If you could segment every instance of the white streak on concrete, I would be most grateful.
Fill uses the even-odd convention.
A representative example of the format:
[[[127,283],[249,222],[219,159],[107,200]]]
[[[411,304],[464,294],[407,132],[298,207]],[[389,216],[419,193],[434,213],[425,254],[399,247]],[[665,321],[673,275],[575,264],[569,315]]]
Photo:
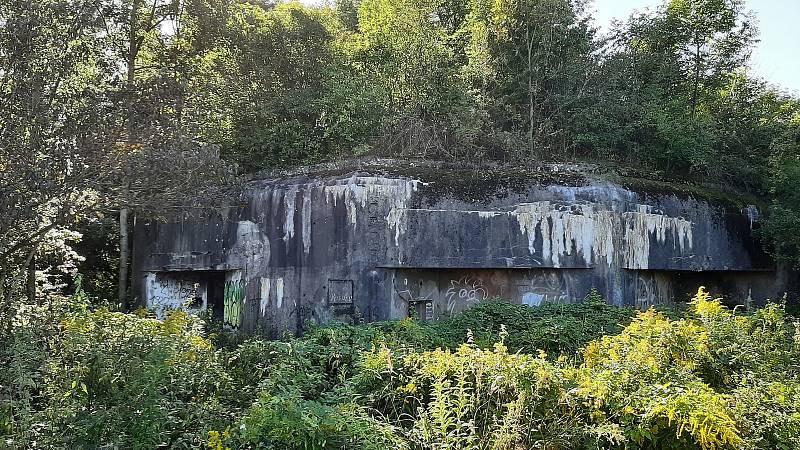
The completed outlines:
[[[672,246],[675,251],[684,254],[691,251],[693,244],[692,223],[680,217],[670,217],[653,210],[652,206],[637,204],[633,211],[624,206],[635,202],[635,194],[621,189],[608,190],[605,186],[593,186],[578,188],[551,186],[546,189],[554,199],[520,204],[510,211],[454,211],[460,213],[477,214],[479,219],[484,220],[506,215],[516,219],[521,233],[526,236],[530,256],[541,252],[536,258],[546,265],[560,267],[570,260],[581,260],[587,265],[603,263],[610,265],[618,258],[625,267],[644,269],[649,265],[651,238],[654,245]],[[303,189],[301,220],[303,248],[307,255],[310,251],[312,236],[312,194],[319,191],[327,204],[336,206],[343,202],[348,220],[354,231],[360,226],[367,226],[366,219],[376,213],[385,214],[385,218],[395,245],[399,246],[411,219],[409,203],[421,182],[414,180],[354,175],[337,181],[285,187],[284,202],[286,209],[284,240],[288,241],[295,233],[295,201],[299,189]],[[446,212],[450,210],[421,210],[432,212]],[[756,215],[748,211],[752,222]]]
[[[270,244],[269,240],[262,232],[258,224],[248,220],[242,220],[236,223],[236,232],[237,234],[236,245],[231,251],[246,258],[252,258],[252,263],[256,265],[261,265],[264,261],[268,262],[270,258]]]
[[[624,241],[626,245],[626,267],[633,269],[648,269],[651,241],[651,235],[655,238],[657,243],[663,245],[667,243],[668,234],[672,241],[673,248],[677,247],[682,254],[692,249],[693,244],[692,223],[680,217],[671,217],[661,214],[652,214],[652,207],[645,205],[638,205],[637,211],[624,213],[626,225]]]
[[[407,210],[403,208],[391,208],[386,218],[389,228],[394,230],[394,237],[395,245],[399,246],[400,237],[407,231]]]
[[[296,201],[298,190],[298,186],[289,186],[285,194],[285,209],[284,232],[283,240],[286,242],[294,236],[295,232],[295,223]]]
[[[627,223],[624,236],[626,260],[631,268],[647,268],[650,248],[650,235],[654,235],[658,243],[662,245],[671,244],[682,253],[690,251],[693,244],[692,223],[680,217],[671,217],[661,214],[654,214],[648,205],[637,205],[637,211],[620,214],[612,210],[598,209],[599,204],[589,203],[577,203],[570,205],[559,204],[548,201],[519,204],[516,209],[508,213],[516,218],[521,232],[527,236],[529,253],[535,255],[537,234],[541,237],[541,255],[543,263],[549,262],[554,267],[561,267],[563,257],[572,256],[574,248],[586,264],[604,262],[610,266],[613,262],[615,247],[615,232],[618,228],[618,224]]]
[[[391,179],[380,177],[358,176],[354,175],[347,179],[340,180],[334,185],[325,185],[323,189],[326,203],[336,206],[340,201],[344,203],[347,210],[348,221],[354,230],[358,225],[358,219],[360,215],[358,211],[364,211],[370,199],[378,200],[382,208],[386,206],[387,200],[389,209],[386,219],[390,226],[395,229],[396,241],[405,231],[404,227],[405,217],[404,213],[392,210],[406,208],[411,197],[421,183],[419,180],[397,179]]]
[[[753,230],[754,223],[758,221],[760,216],[759,211],[756,206],[752,205],[746,205],[745,212],[749,220],[750,229]]]
[[[277,308],[281,308],[284,296],[284,278],[278,278],[274,281],[276,281],[276,304]]]
[[[304,253],[309,254],[312,241],[311,235],[312,229],[312,191],[311,186],[307,186],[303,191],[301,219],[301,228]]]
[[[269,305],[270,289],[271,279],[263,277],[260,280],[260,288],[261,292],[260,299],[260,311],[262,316],[265,315],[267,306]]]

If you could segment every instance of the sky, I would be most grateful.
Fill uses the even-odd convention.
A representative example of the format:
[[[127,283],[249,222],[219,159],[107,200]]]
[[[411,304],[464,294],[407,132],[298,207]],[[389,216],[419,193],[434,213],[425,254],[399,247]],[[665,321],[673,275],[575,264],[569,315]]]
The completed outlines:
[[[762,78],[784,90],[800,95],[800,0],[745,0],[746,7],[753,12],[758,24],[760,42],[756,44],[751,63],[752,74]],[[607,28],[613,19],[624,20],[635,10],[651,9],[662,3],[661,0],[594,0],[594,14],[596,25],[602,29]]]

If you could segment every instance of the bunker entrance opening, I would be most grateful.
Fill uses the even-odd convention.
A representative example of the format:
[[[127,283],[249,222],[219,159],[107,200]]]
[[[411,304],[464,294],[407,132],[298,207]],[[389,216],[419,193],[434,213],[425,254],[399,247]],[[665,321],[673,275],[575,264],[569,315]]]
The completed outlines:
[[[157,315],[162,316],[168,311],[174,309],[181,309],[194,313],[209,311],[215,319],[223,320],[224,311],[224,300],[226,276],[227,271],[207,270],[189,270],[187,271],[167,271],[149,272],[146,276],[146,300],[149,309],[155,311]]]

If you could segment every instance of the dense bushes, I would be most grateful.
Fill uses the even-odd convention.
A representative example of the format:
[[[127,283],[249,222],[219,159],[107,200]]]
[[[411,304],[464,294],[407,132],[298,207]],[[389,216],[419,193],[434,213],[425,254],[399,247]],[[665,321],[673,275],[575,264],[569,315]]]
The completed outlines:
[[[367,395],[367,403],[387,414],[414,448],[592,448],[797,448],[800,442],[798,401],[793,395],[797,385],[798,334],[781,309],[774,304],[749,316],[736,315],[700,290],[686,319],[672,320],[655,311],[642,312],[620,334],[606,336],[585,346],[580,365],[563,358],[548,362],[544,355],[510,354],[502,342],[487,351],[468,343],[453,351],[412,352],[382,347],[367,354],[357,383]]]
[[[305,337],[273,341],[250,339],[234,345],[204,331],[202,321],[178,312],[161,322],[146,316],[89,309],[74,299],[49,310],[36,308],[20,311],[13,327],[2,335],[0,386],[0,448],[162,448],[389,449],[655,448],[748,449],[798,448],[800,444],[800,386],[800,335],[797,324],[776,304],[746,315],[733,313],[701,290],[685,313],[671,317],[653,310],[641,313],[610,307],[593,298],[576,305],[548,305],[536,308],[489,301],[447,321],[431,324],[410,320],[356,326],[334,325],[312,329]]]
[[[594,289],[583,302],[575,304],[547,304],[534,308],[500,301],[482,303],[460,315],[446,321],[433,325],[435,335],[443,337],[447,341],[443,344],[452,349],[457,348],[463,342],[468,330],[472,332],[474,341],[480,347],[489,347],[500,340],[501,325],[507,333],[504,343],[511,351],[520,351],[528,353],[536,353],[539,349],[556,356],[560,354],[573,355],[590,341],[606,334],[618,334],[636,313],[635,309],[609,306]]]
[[[176,449],[197,447],[208,436],[205,427],[217,427],[234,419],[234,409],[228,406],[230,378],[223,368],[219,354],[200,333],[202,322],[181,312],[174,312],[164,321],[101,309],[91,312],[81,309],[65,311],[56,323],[46,321],[54,312],[36,308],[19,314],[22,320],[5,339],[0,355],[5,369],[0,376],[1,423],[5,424],[11,448],[155,448],[167,442]]]

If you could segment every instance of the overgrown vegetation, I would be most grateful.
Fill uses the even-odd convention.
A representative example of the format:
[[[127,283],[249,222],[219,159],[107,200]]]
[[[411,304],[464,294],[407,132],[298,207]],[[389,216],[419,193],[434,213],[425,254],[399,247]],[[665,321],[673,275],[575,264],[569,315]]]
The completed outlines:
[[[701,289],[684,313],[639,312],[611,307],[594,298],[576,305],[549,305],[535,308],[498,302],[486,302],[447,321],[429,324],[410,319],[356,326],[341,325],[313,328],[305,337],[268,341],[253,338],[224,346],[222,336],[206,333],[202,320],[177,311],[161,322],[142,313],[128,314],[89,308],[81,295],[48,306],[21,309],[2,336],[0,383],[0,443],[7,448],[137,448],[424,449],[619,448],[754,449],[797,448],[800,443],[800,378],[800,325],[776,304],[745,314],[731,312]]]
[[[296,2],[221,0],[0,0],[0,212],[0,308],[8,308],[13,297],[27,292],[31,304],[44,287],[66,283],[81,264],[93,295],[107,295],[110,263],[117,264],[117,301],[124,304],[128,293],[128,226],[134,217],[164,219],[209,212],[235,198],[233,174],[368,154],[465,161],[500,160],[521,169],[546,160],[587,160],[634,175],[646,174],[658,184],[688,186],[700,182],[722,185],[735,197],[766,206],[762,232],[775,255],[800,265],[800,201],[794,188],[800,180],[800,104],[797,97],[750,75],[746,68],[758,32],[743,0],[666,0],[651,11],[636,14],[602,34],[594,27],[588,0],[341,0],[312,7]],[[71,252],[82,231],[102,230],[119,244],[93,246],[118,253],[118,257],[81,261]],[[94,226],[114,215],[117,226]]]

